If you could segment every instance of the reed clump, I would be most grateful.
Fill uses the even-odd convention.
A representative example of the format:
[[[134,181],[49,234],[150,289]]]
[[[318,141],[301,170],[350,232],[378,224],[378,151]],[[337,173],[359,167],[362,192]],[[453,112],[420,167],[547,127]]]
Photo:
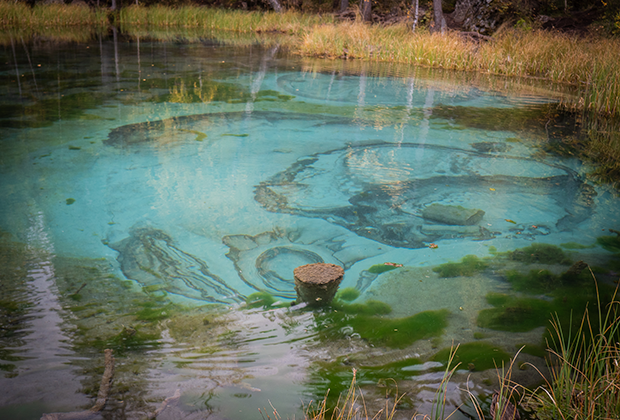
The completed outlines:
[[[499,31],[487,42],[478,43],[463,37],[458,32],[451,32],[444,35],[430,33],[426,31],[411,32],[409,27],[403,24],[387,26],[370,26],[359,21],[326,25],[317,25],[304,33],[298,50],[301,54],[331,58],[352,58],[372,61],[397,62],[456,70],[476,71],[491,74],[525,78],[531,77],[549,80],[558,83],[576,85],[580,91],[573,107],[607,115],[620,115],[620,69],[617,65],[620,60],[620,40],[603,38],[590,39],[539,30],[529,31],[511,28],[505,28]]]
[[[576,330],[572,330],[570,326],[562,325],[557,315],[552,318],[552,328],[549,345],[549,350],[553,357],[550,364],[551,377],[545,384],[531,393],[527,406],[536,411],[539,419],[620,419],[620,318],[619,303],[615,293],[610,303],[603,307],[599,298],[593,319],[587,309]]]
[[[108,14],[106,10],[101,8],[97,8],[93,9],[85,5],[75,4],[60,4],[56,3],[48,4],[37,4],[33,8],[22,2],[16,2],[0,1],[0,27],[16,27],[34,29],[39,29],[53,27],[82,26],[106,26],[108,23]]]
[[[157,5],[151,7],[133,6],[122,9],[119,15],[120,23],[124,26],[130,26],[137,25],[141,26],[191,28],[199,28],[211,30],[226,30],[240,32],[280,32],[294,34],[299,34],[307,29],[317,25],[334,23],[333,15],[304,14],[290,11],[279,14],[268,12],[232,10],[219,9],[195,6],[182,6],[173,8]]]

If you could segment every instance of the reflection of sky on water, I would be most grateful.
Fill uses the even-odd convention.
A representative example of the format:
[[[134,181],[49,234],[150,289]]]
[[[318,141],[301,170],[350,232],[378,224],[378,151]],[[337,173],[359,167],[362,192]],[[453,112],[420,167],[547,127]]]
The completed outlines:
[[[281,58],[276,48],[249,55],[226,47],[205,49],[195,45],[120,44],[120,58],[114,55],[111,43],[92,43],[93,57],[82,49],[37,70],[37,89],[51,92],[46,106],[3,117],[0,195],[0,228],[29,246],[29,285],[37,305],[28,324],[25,366],[33,372],[13,379],[14,386],[68,361],[69,337],[59,328],[61,309],[55,284],[54,256],[102,259],[119,278],[132,280],[135,286],[161,287],[170,299],[193,305],[216,301],[233,306],[260,289],[285,300],[294,298],[291,272],[294,266],[318,261],[333,262],[347,269],[342,287],[355,286],[368,296],[385,294],[388,287],[367,268],[390,260],[416,270],[473,254],[486,256],[491,245],[502,251],[540,242],[559,244],[572,241],[589,244],[604,230],[617,223],[617,199],[603,187],[585,183],[579,161],[547,157],[543,160],[531,158],[536,150],[522,132],[453,127],[449,121],[431,117],[437,105],[508,108],[547,102],[547,98],[528,94],[520,96],[454,82],[448,78],[417,77],[418,69],[402,78],[382,77],[364,71],[359,78],[343,71],[297,72],[298,61]],[[300,381],[280,400],[287,405],[300,394],[309,357],[329,359],[366,348],[353,339],[343,348],[323,348],[299,355],[312,340],[312,321],[308,316],[285,328],[279,315],[238,315],[240,352],[222,353],[222,371],[199,350],[163,336],[162,352],[172,353],[179,363],[154,391],[162,399],[174,393],[172,382],[194,378],[185,387],[197,405],[206,404],[194,372],[203,368],[216,398],[229,402],[251,394],[242,406],[255,408],[259,388],[286,389],[289,381]],[[465,302],[478,301],[499,282],[486,279],[471,287],[451,288],[448,282],[419,286],[425,305],[413,305],[407,298],[414,287],[402,281],[398,287],[409,288],[391,302],[399,315],[411,315],[421,307],[458,307]],[[432,204],[484,210],[484,218],[474,226],[451,225],[423,219],[423,210]],[[35,85],[26,77],[18,87],[8,83],[6,101],[35,106],[21,96]],[[66,368],[48,381],[59,381],[72,392],[80,387]],[[470,328],[476,313],[465,312],[454,329]],[[436,380],[431,371],[421,371],[419,381]],[[77,93],[86,95],[69,103],[63,97]],[[149,371],[155,379],[165,376],[158,367]],[[21,56],[15,63],[23,70],[29,63]],[[432,241],[440,247],[433,252],[428,247]]]

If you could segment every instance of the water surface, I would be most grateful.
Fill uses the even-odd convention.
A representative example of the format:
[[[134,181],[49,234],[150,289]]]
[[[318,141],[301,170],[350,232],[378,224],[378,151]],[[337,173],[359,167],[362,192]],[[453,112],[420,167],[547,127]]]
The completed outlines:
[[[549,154],[547,145],[572,134],[570,124],[558,117],[556,106],[562,95],[552,86],[411,68],[291,58],[278,47],[231,47],[212,41],[170,43],[118,37],[79,44],[15,43],[3,47],[0,151],[0,232],[2,236],[2,309],[0,414],[14,418],[39,418],[43,412],[69,412],[91,407],[97,392],[105,348],[114,348],[118,365],[110,401],[102,415],[106,418],[138,418],[152,412],[179,388],[181,396],[160,418],[259,418],[258,408],[286,416],[301,415],[303,403],[322,398],[329,387],[332,396],[348,385],[355,367],[368,407],[377,411],[395,391],[384,379],[393,378],[408,396],[401,404],[403,418],[428,411],[443,366],[438,351],[455,343],[478,343],[476,360],[465,360],[452,388],[451,402],[461,402],[465,385],[484,396],[492,387],[493,353],[512,356],[522,343],[540,349],[547,317],[552,311],[577,308],[588,299],[593,280],[559,278],[577,260],[587,261],[604,285],[617,280],[617,258],[618,196],[610,187],[589,181],[589,168],[577,159]],[[378,300],[391,306],[390,315],[354,315],[355,309],[308,311],[302,308],[276,308],[295,300],[292,272],[296,266],[316,262],[336,263],[346,268],[342,288],[356,288],[360,295],[353,303]],[[385,326],[422,313],[429,332],[416,337],[400,327],[378,334],[363,329],[370,323]],[[555,279],[552,286],[520,286],[508,273],[548,270]],[[435,267],[471,255],[478,257],[477,269],[448,277]],[[276,303],[249,309],[244,302],[256,292],[268,292]],[[517,299],[523,297],[534,299],[538,319]],[[519,357],[542,367],[540,350]],[[403,265],[388,272],[371,268],[387,262]],[[519,380],[536,382],[534,371],[519,371]],[[532,244],[555,245],[536,252]]]

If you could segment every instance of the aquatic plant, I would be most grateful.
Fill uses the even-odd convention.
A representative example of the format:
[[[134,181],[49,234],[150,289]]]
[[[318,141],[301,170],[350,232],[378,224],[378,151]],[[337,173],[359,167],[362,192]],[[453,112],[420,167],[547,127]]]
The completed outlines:
[[[441,350],[434,355],[431,360],[447,363],[452,357],[452,362],[456,362],[471,371],[480,371],[494,368],[510,360],[510,355],[502,349],[487,342],[472,342],[459,345],[455,352],[453,348],[446,348]]]
[[[602,236],[597,238],[597,243],[606,250],[610,252],[616,253],[620,253],[620,235],[616,235],[612,236],[610,235],[608,236]]]
[[[360,296],[360,292],[356,289],[352,287],[348,287],[346,288],[340,289],[336,294],[334,299],[343,301],[350,302],[356,299]]]
[[[515,291],[519,291],[531,294],[548,293],[562,287],[584,284],[588,281],[589,274],[586,270],[580,273],[568,271],[560,275],[556,275],[547,270],[531,270],[527,275],[515,270],[510,270],[505,273],[506,279],[512,286]]]
[[[550,264],[558,264],[567,265],[571,263],[571,261],[566,255],[562,249],[554,245],[538,243],[535,243],[530,246],[518,249],[508,253],[509,259],[527,264],[539,263]]]
[[[265,309],[270,309],[282,307],[286,307],[290,306],[290,302],[283,302],[278,300],[273,296],[266,292],[256,292],[249,295],[246,299],[246,308],[257,308],[261,307]]]
[[[620,418],[620,371],[616,363],[620,357],[620,315],[616,289],[608,305],[597,295],[597,304],[593,314],[587,308],[576,328],[568,324],[557,315],[552,316],[551,329],[548,341],[552,355],[550,366],[551,377],[548,381],[542,374],[545,383],[530,393],[527,405],[536,411],[539,418],[568,418],[591,419]]]
[[[471,277],[476,273],[482,271],[488,267],[487,263],[481,260],[476,255],[467,255],[461,259],[461,262],[457,263],[451,262],[443,264],[433,268],[433,271],[439,273],[440,277],[448,277],[446,278],[461,276]]]
[[[363,305],[350,305],[348,309],[357,311],[357,313],[347,313],[343,310],[338,310],[326,313],[317,318],[316,328],[322,338],[329,340],[342,338],[346,335],[356,335],[360,338],[376,346],[383,346],[393,348],[403,348],[419,340],[439,336],[447,326],[447,318],[449,314],[448,310],[427,311],[403,318],[390,318],[378,315],[367,315],[368,311],[386,310],[384,304],[378,303],[363,308]]]
[[[388,263],[383,263],[381,264],[376,264],[372,266],[368,269],[368,272],[375,274],[379,274],[399,268],[400,265],[397,265],[392,263],[386,264]]]

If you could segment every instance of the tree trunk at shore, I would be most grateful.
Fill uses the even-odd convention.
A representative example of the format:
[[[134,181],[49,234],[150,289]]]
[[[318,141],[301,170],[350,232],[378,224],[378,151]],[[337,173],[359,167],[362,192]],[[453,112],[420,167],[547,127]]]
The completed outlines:
[[[269,3],[272,7],[275,12],[280,13],[282,12],[282,7],[279,2],[278,0],[268,0]]]
[[[349,1],[347,0],[340,0],[340,7],[339,11],[342,12],[346,11],[347,10],[349,5]]]
[[[372,5],[370,0],[361,0],[361,10],[363,21],[368,22],[372,20]]]
[[[436,32],[445,33],[447,26],[446,21],[443,14],[442,5],[442,0],[433,0],[434,20],[434,25],[432,28],[432,32]]]

